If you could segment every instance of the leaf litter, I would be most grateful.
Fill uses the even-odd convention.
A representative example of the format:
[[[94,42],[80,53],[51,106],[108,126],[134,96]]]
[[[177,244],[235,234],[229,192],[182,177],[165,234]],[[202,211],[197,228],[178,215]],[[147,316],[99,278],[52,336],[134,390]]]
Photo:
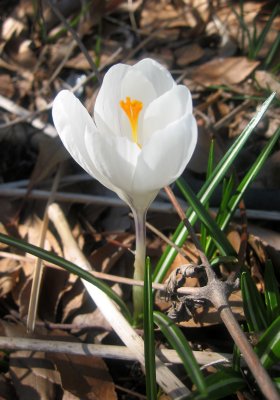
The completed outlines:
[[[0,216],[1,230],[37,245],[46,201],[50,193],[53,175],[60,164],[64,164],[64,174],[59,185],[60,201],[75,235],[88,258],[97,271],[130,278],[132,272],[134,236],[127,208],[99,203],[76,203],[75,194],[88,194],[112,200],[112,194],[92,180],[82,178],[80,168],[71,161],[57,139],[50,136],[46,126],[52,123],[49,112],[51,101],[60,89],[78,86],[76,93],[91,111],[99,88],[84,54],[46,2],[36,4],[30,0],[10,3],[7,8],[0,4],[2,15],[0,58],[0,143]],[[249,59],[250,41],[249,33],[261,33],[273,10],[274,2],[244,1],[243,15],[237,2],[217,2],[210,8],[204,0],[129,2],[121,1],[92,1],[82,10],[79,1],[65,1],[57,6],[79,34],[89,53],[101,72],[116,62],[133,63],[144,57],[152,57],[167,66],[178,81],[189,86],[192,91],[195,112],[200,132],[200,143],[185,175],[194,189],[198,189],[205,178],[210,138],[215,137],[217,143],[215,156],[217,161],[241,130],[245,119],[249,120],[256,107],[255,99],[262,99],[270,89],[279,92],[279,52],[269,52],[279,33],[280,16],[275,17],[255,59]],[[38,352],[18,351],[0,355],[6,364],[1,373],[0,397],[11,399],[70,399],[135,398],[143,392],[142,372],[132,363],[118,363],[68,354],[61,355]],[[57,334],[61,340],[98,342],[114,344],[118,341],[76,277],[54,266],[45,264],[36,332],[51,341]],[[253,277],[258,284],[259,290],[263,291],[263,266],[269,256],[279,264],[279,230],[276,223],[266,217],[266,211],[274,211],[279,221],[279,204],[269,202],[269,194],[279,196],[278,160],[279,144],[245,199],[248,217],[258,211],[253,219],[259,229],[252,228],[259,238],[251,234],[248,240],[247,256]],[[1,325],[2,335],[26,336],[24,325],[29,300],[34,259],[11,248],[1,245],[0,273]],[[202,347],[212,350],[216,348],[218,341],[202,341],[214,328],[221,338],[218,345],[221,350],[227,348],[227,340],[217,313],[202,307],[197,312],[197,318],[182,322],[183,329],[193,348]],[[279,125],[279,101],[269,112],[268,120],[252,138],[236,166],[237,175],[242,176],[248,166],[248,158],[253,161],[274,128]],[[177,225],[178,217],[159,210],[149,213],[148,221],[154,222],[168,238]],[[167,243],[148,230],[148,253],[155,265]],[[62,255],[60,240],[51,224],[48,226],[46,248]],[[231,299],[236,314],[241,321],[244,317],[241,296],[237,290]],[[238,224],[231,228],[229,239],[238,250],[241,242],[241,232]],[[111,283],[127,302],[131,301],[131,287]],[[190,240],[184,246],[192,261],[196,256]],[[158,297],[156,306],[165,311],[171,305]],[[42,130],[37,130],[31,122],[36,116],[41,122]],[[182,262],[178,254],[169,272]],[[189,278],[188,284],[192,286],[200,285],[197,279]],[[4,99],[9,99],[15,106],[13,113]],[[220,199],[217,195],[210,207],[216,208]],[[230,272],[221,265],[220,272],[226,277]],[[62,325],[65,329],[57,331],[49,326]],[[25,111],[25,115],[19,114],[18,107]],[[9,330],[5,320],[11,320]],[[242,27],[242,22],[248,28],[248,32]]]

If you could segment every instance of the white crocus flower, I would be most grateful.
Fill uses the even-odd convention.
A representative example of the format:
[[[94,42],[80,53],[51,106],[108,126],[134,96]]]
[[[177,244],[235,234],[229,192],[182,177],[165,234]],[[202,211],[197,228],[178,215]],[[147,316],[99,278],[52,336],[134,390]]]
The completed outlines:
[[[77,98],[70,91],[64,90],[57,95],[53,104],[53,117],[54,123],[64,145],[72,156],[87,172],[113,191],[131,207],[136,221],[136,244],[135,279],[142,279],[145,261],[145,217],[147,209],[161,188],[172,183],[181,175],[192,155],[197,141],[197,127],[192,112],[192,102],[189,90],[184,85],[177,85],[168,71],[154,60],[144,59],[133,66],[118,64],[109,69],[105,76],[95,103],[93,119]]]

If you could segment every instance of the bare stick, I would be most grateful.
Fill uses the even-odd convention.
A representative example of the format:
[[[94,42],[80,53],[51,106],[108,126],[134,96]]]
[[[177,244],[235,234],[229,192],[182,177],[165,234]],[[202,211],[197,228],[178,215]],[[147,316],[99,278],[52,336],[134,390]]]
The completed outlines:
[[[89,356],[98,356],[98,357],[133,361],[137,360],[135,354],[128,348],[124,346],[94,344],[74,342],[69,342],[53,340],[47,340],[19,337],[12,337],[0,336],[0,345],[1,349],[10,350],[24,350],[48,352],[71,354]],[[201,365],[212,363],[230,363],[232,358],[230,354],[218,353],[206,351],[193,351],[194,355],[198,363]],[[183,363],[176,351],[171,349],[159,349],[157,353],[166,360],[166,362],[174,364],[179,364]]]

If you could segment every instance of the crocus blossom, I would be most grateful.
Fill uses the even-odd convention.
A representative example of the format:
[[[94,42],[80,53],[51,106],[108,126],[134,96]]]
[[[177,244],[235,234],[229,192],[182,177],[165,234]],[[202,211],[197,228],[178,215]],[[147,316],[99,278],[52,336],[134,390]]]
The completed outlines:
[[[53,118],[55,126],[66,148],[72,156],[87,172],[98,180],[106,187],[114,191],[134,210],[146,210],[157,194],[159,189],[173,182],[181,175],[192,155],[197,141],[197,127],[192,112],[192,102],[190,92],[185,86],[176,84],[171,75],[165,68],[155,61],[150,59],[144,59],[133,66],[118,64],[110,68],[106,74],[96,100],[94,110],[94,118],[92,118],[80,101],[69,91],[63,89],[56,97],[53,104]]]

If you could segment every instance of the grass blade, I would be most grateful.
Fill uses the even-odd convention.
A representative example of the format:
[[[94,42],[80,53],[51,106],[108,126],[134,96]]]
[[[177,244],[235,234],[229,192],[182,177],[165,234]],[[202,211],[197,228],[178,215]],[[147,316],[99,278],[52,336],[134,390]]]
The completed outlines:
[[[241,288],[243,300],[244,311],[249,329],[252,332],[259,332],[264,330],[267,328],[268,324],[265,307],[263,300],[260,294],[257,289],[255,284],[249,273],[243,272],[241,276]]]
[[[69,272],[74,274],[87,281],[91,283],[97,287],[105,293],[114,301],[118,304],[122,312],[128,321],[132,322],[132,318],[130,313],[126,305],[118,295],[107,285],[95,277],[90,273],[71,262],[53,253],[40,248],[34,245],[28,243],[22,240],[13,238],[9,236],[0,233],[0,242],[17,248],[44,260],[52,263],[65,269]]]
[[[213,192],[224,177],[246,142],[253,130],[259,122],[269,107],[275,96],[275,92],[269,96],[262,106],[241,134],[214,169],[211,175],[199,192],[197,196],[203,205],[209,200]],[[163,254],[156,267],[153,280],[156,282],[161,282],[168,270],[171,264],[176,256],[177,252],[173,247],[168,246]],[[181,247],[185,241],[188,233],[183,223],[180,223],[177,228],[171,240],[179,247]],[[194,211],[190,208],[186,214],[191,224],[192,224],[196,221],[197,217]]]
[[[279,2],[274,8],[274,9],[265,25],[260,34],[256,39],[254,45],[253,59],[254,58],[256,58],[264,43],[266,37],[268,33],[275,18],[278,15],[280,8]]]
[[[220,226],[222,230],[225,230],[242,197],[243,197],[245,192],[248,188],[259,172],[269,155],[274,146],[277,142],[279,138],[280,134],[280,129],[279,127],[271,138],[267,143],[260,154],[237,188],[235,194],[231,198],[227,207],[227,211],[224,215],[223,221],[220,222]]]
[[[226,256],[227,255],[236,255],[236,253],[225,235],[221,230],[215,221],[211,218],[209,214],[187,183],[182,179],[184,178],[180,178],[175,182],[179,188],[181,192],[196,214],[198,218],[204,225],[215,242],[220,251],[222,255]]]
[[[261,338],[259,342],[256,347],[257,353],[264,367],[267,369],[276,364],[280,362],[280,315],[268,328]]]
[[[274,271],[274,268],[272,263],[269,259],[266,263],[264,277],[265,285],[265,289],[264,293],[265,297],[265,300],[269,322],[272,323],[280,314],[280,294],[279,289]]]
[[[154,312],[154,320],[172,347],[175,349],[182,360],[185,369],[188,375],[199,391],[203,396],[207,396],[207,389],[204,378],[201,372],[196,360],[193,355],[192,351],[188,343],[179,327],[172,322],[167,316],[159,312]]]
[[[207,168],[206,179],[207,180],[213,171],[214,161],[214,143],[215,145],[214,139],[212,139],[210,145],[208,160]],[[207,240],[207,229],[205,225],[203,223],[201,226],[201,240],[200,238],[202,248],[205,249],[206,244]],[[208,210],[209,208],[209,203],[208,201],[205,205],[205,209]]]
[[[147,258],[145,271],[144,286],[144,349],[145,359],[146,381],[146,394],[148,399],[157,400],[156,370],[155,359],[155,349],[154,332],[153,309],[153,294],[152,290],[151,267],[150,260],[151,259]]]
[[[207,400],[213,400],[224,399],[233,394],[238,390],[242,389],[246,385],[241,375],[237,373],[231,369],[226,369],[217,372],[211,375],[205,379],[208,391]],[[202,400],[205,398],[201,394],[197,393],[193,393],[189,400]]]

